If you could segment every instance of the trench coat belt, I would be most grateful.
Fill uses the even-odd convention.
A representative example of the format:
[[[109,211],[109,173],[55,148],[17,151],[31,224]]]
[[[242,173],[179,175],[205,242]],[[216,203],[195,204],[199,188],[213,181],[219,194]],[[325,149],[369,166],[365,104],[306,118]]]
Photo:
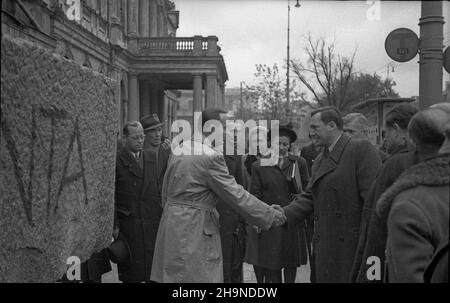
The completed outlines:
[[[166,206],[170,205],[177,206],[185,206],[210,212],[215,213],[216,211],[215,205],[210,205],[212,204],[197,201],[193,200],[167,200]]]

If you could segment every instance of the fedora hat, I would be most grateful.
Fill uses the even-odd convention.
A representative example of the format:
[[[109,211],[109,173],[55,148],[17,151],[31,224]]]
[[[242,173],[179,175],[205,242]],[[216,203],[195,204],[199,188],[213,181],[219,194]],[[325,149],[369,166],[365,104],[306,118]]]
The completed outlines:
[[[297,135],[294,130],[293,130],[287,126],[280,126],[279,129],[279,135],[282,136],[288,136],[290,139],[291,144],[297,140]]]
[[[279,136],[286,136],[290,138],[290,143],[292,143],[296,141],[297,140],[297,136],[296,132],[292,129],[292,125],[291,123],[287,123],[289,124],[279,126]],[[268,139],[271,135],[271,131],[269,131]]]
[[[120,263],[131,263],[132,261],[132,257],[131,250],[128,244],[128,243],[122,233],[119,232],[118,238],[106,249],[109,258],[112,262],[117,264]]]
[[[165,124],[165,123],[160,121],[158,115],[156,114],[151,114],[141,118],[140,123],[141,123],[144,130],[145,131],[149,130],[154,129],[161,126]]]

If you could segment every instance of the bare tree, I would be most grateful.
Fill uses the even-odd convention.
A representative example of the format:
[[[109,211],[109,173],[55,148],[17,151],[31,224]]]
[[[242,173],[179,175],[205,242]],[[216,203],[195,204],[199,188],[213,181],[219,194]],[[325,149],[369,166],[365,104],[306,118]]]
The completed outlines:
[[[292,69],[298,78],[312,94],[319,106],[331,105],[343,110],[350,106],[350,99],[346,98],[353,71],[353,64],[356,53],[356,47],[351,57],[342,56],[336,53],[335,46],[335,42],[327,43],[324,38],[314,40],[310,33],[307,37],[307,45],[305,49],[308,59],[306,63],[301,62],[298,60],[291,60]]]
[[[246,107],[249,111],[250,117],[254,119],[267,119],[271,120],[276,119],[280,120],[280,123],[285,123],[292,120],[298,113],[302,104],[306,103],[305,94],[296,90],[296,82],[293,81],[289,91],[291,101],[288,105],[285,93],[286,87],[284,79],[280,76],[279,67],[275,64],[271,67],[264,64],[256,64],[255,84],[249,85],[244,85],[243,92],[246,102]]]

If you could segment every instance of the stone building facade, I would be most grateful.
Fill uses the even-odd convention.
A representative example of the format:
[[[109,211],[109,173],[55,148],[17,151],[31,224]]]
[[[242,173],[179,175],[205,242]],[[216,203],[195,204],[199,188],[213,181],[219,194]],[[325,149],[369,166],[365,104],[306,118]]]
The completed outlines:
[[[157,113],[161,120],[167,120],[165,133],[170,136],[170,124],[176,117],[177,90],[191,90],[193,95],[193,111],[201,111],[204,107],[223,106],[225,83],[229,78],[216,36],[175,37],[179,22],[179,12],[172,1],[166,0],[2,0],[1,34],[16,38],[23,38],[68,59],[115,79],[121,91],[116,97],[117,111],[119,118],[118,132],[121,132],[124,122],[137,119],[151,113]]]

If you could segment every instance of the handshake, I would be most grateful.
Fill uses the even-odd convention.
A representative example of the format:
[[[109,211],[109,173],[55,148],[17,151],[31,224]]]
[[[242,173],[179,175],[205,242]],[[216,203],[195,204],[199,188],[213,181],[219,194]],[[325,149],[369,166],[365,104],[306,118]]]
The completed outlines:
[[[274,218],[272,223],[271,228],[278,227],[286,223],[287,222],[287,218],[282,207],[280,205],[274,204],[270,206],[275,210],[275,213]],[[261,229],[259,227],[255,226],[252,227],[259,233],[261,232]]]
[[[287,222],[287,218],[285,214],[284,210],[280,205],[274,204],[270,206],[275,210],[275,212],[274,219],[271,227],[278,227],[286,223]]]

